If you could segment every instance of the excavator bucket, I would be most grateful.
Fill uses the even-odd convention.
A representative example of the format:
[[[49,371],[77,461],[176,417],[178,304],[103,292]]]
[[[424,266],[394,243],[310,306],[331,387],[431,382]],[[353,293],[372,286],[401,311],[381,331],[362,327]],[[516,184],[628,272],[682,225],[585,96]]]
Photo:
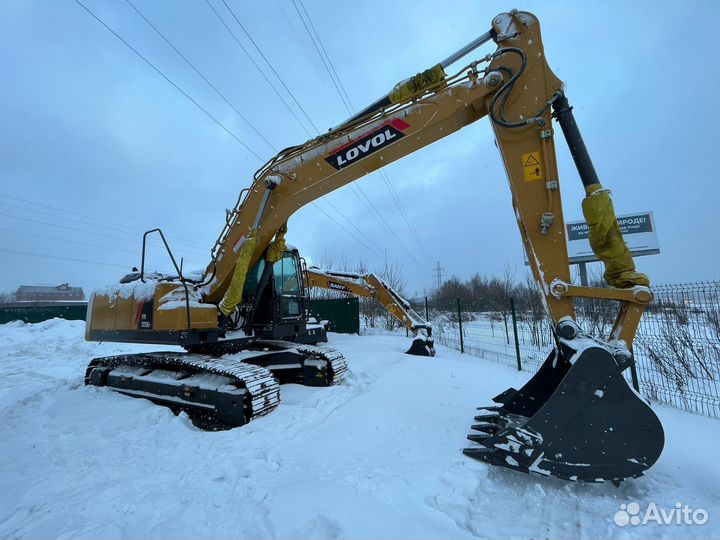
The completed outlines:
[[[435,356],[434,341],[432,338],[424,338],[420,336],[416,336],[413,340],[412,344],[405,354],[420,356]]]
[[[606,344],[583,335],[570,340],[560,339],[558,348],[552,352],[532,379],[518,391],[512,388],[493,398],[497,406],[481,407],[472,429],[476,432],[467,438],[477,444],[462,453],[488,463],[528,473],[532,472],[574,481],[600,482],[609,480],[617,484],[623,479],[640,476],[658,460],[664,445],[664,433],[660,422],[646,401],[629,386],[621,372],[630,365],[631,357],[612,353]]]

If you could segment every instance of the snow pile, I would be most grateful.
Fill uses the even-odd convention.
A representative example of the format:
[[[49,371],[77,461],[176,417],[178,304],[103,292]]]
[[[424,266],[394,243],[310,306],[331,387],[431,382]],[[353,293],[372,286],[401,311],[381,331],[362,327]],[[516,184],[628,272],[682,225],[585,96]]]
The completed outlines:
[[[175,538],[213,537],[346,538],[556,538],[707,538],[720,536],[720,468],[716,463],[718,421],[663,407],[656,407],[667,432],[666,452],[646,476],[619,486],[574,484],[487,466],[461,455],[476,406],[490,404],[491,397],[510,386],[519,387],[531,375],[439,347],[436,358],[404,356],[409,340],[400,337],[331,335],[330,344],[346,354],[350,370],[346,384],[332,388],[282,387],[283,402],[273,413],[239,429],[217,433],[200,432],[185,418],[144,400],[128,398],[100,388],[83,387],[84,366],[93,356],[152,350],[157,347],[83,342],[83,322],[53,320],[33,325],[12,323],[0,326],[0,521],[0,537]],[[677,501],[709,512],[706,525],[615,525],[613,515],[631,502],[672,510]]]

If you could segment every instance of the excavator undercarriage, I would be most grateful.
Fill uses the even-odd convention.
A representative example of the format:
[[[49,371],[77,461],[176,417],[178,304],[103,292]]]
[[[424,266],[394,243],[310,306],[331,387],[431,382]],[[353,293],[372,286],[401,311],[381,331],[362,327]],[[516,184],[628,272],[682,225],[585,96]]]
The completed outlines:
[[[97,291],[89,303],[87,331],[90,339],[164,343],[168,340],[183,347],[188,352],[163,352],[121,355],[94,359],[87,368],[85,384],[108,387],[127,395],[146,398],[169,407],[176,412],[185,411],[199,428],[216,430],[239,426],[274,409],[280,402],[279,383],[295,383],[311,386],[328,386],[342,383],[347,369],[344,357],[337,350],[316,344],[327,341],[325,327],[308,321],[307,299],[297,249],[282,251],[274,264],[258,263],[251,274],[258,280],[248,284],[245,304],[218,326],[216,308],[210,309],[197,302],[177,301],[172,289],[179,276],[156,276],[145,280],[144,271],[128,276],[98,299]],[[186,318],[196,324],[209,311],[213,314],[206,329],[195,327],[173,333],[157,330],[170,317]],[[113,317],[114,329],[99,329],[108,317]],[[135,316],[121,330],[123,314]],[[146,290],[153,295],[140,301],[142,290]]]
[[[208,430],[231,429],[271,412],[280,402],[280,384],[292,382],[309,386],[326,386],[343,383],[347,367],[343,355],[330,347],[321,347],[278,340],[262,340],[230,339],[218,342],[214,348],[202,351],[213,356],[194,353],[162,352],[120,355],[93,359],[86,370],[85,384],[107,387],[129,396],[145,398],[169,407],[175,412],[185,411],[197,427]]]

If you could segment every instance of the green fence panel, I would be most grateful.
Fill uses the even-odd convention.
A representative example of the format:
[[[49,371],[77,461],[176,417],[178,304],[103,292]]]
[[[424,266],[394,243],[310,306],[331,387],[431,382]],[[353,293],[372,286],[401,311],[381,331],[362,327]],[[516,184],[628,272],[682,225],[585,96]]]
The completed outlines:
[[[87,303],[83,302],[44,302],[40,303],[30,302],[16,302],[0,305],[0,324],[15,321],[22,321],[28,323],[35,323],[54,318],[60,318],[70,320],[85,320],[86,315]],[[313,299],[310,303],[310,313],[318,320],[330,320],[332,331],[342,333],[359,333],[359,298],[339,298],[337,299]]]
[[[28,323],[35,323],[54,318],[60,318],[70,320],[85,320],[86,316],[87,302],[11,302],[13,303],[0,304],[0,325],[12,321],[22,321]]]
[[[318,321],[325,320],[330,321],[330,330],[339,333],[358,334],[360,322],[359,311],[359,299],[352,296],[352,298],[324,299],[312,299],[310,302],[310,312]]]

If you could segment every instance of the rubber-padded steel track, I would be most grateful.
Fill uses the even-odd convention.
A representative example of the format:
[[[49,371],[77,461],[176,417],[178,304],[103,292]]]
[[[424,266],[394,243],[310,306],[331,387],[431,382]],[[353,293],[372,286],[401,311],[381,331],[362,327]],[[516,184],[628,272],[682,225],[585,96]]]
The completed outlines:
[[[123,366],[136,366],[151,369],[185,371],[192,373],[210,373],[227,377],[246,390],[248,394],[243,401],[245,421],[250,421],[271,412],[280,402],[280,391],[278,382],[270,371],[259,366],[234,360],[231,356],[220,358],[214,358],[187,353],[167,352],[154,352],[113,356],[93,359],[88,366],[85,378],[85,384],[98,384],[92,381],[91,375],[98,367],[117,368]],[[192,403],[184,402],[181,409],[193,409]],[[121,393],[123,389],[115,389]],[[162,395],[157,398],[162,401]],[[219,416],[223,417],[220,410]]]
[[[301,354],[315,360],[325,361],[327,365],[328,380],[328,385],[337,385],[344,381],[347,371],[347,365],[344,356],[338,351],[330,347],[309,345],[280,340],[261,340],[252,341],[252,348],[263,347],[274,350],[295,350]]]

